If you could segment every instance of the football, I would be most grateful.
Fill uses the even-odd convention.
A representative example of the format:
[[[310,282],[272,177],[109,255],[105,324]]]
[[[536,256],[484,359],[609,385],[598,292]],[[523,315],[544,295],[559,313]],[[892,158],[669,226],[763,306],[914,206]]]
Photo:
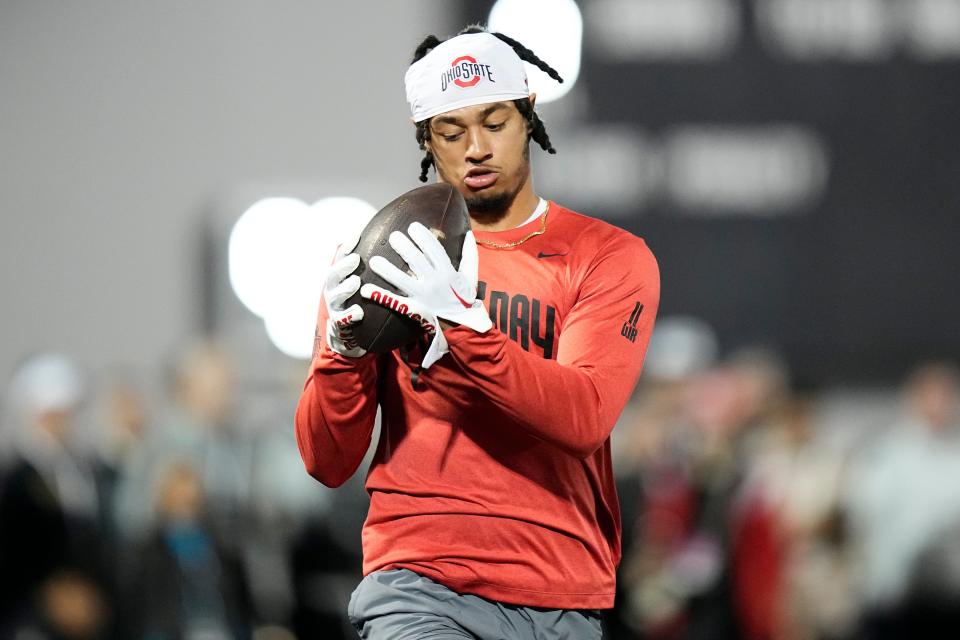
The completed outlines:
[[[355,252],[360,255],[360,265],[354,273],[360,276],[361,284],[371,283],[392,291],[396,289],[369,268],[369,258],[380,255],[402,270],[409,272],[406,262],[389,245],[388,238],[394,230],[406,234],[410,223],[418,221],[431,230],[441,243],[455,268],[459,266],[464,238],[470,227],[469,213],[462,195],[453,187],[443,182],[416,188],[401,195],[382,208],[364,228]],[[421,325],[402,315],[361,297],[359,291],[345,302],[347,307],[355,303],[360,305],[364,312],[363,320],[352,328],[358,345],[370,352],[382,354],[416,341],[423,332]]]

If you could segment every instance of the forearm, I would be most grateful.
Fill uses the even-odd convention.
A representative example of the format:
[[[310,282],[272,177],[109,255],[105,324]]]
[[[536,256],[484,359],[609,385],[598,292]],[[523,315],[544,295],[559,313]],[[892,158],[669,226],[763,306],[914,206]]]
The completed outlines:
[[[639,376],[642,361],[637,363],[632,371],[622,371],[614,378],[593,366],[564,364],[529,353],[495,329],[481,335],[466,328],[451,328],[446,332],[451,354],[462,372],[480,392],[515,424],[537,438],[550,443],[572,455],[583,458],[595,452],[609,436]]]
[[[297,407],[295,418],[295,429],[298,446],[305,466],[309,474],[329,487],[337,487],[353,475],[362,460],[370,442],[377,409],[376,387],[377,367],[376,356],[370,355],[359,358],[347,358],[325,350],[315,360]]]

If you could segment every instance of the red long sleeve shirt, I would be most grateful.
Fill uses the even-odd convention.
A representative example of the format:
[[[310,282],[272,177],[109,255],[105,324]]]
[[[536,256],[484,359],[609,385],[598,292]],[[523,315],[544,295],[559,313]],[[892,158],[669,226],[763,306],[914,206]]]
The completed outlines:
[[[411,367],[396,353],[351,359],[330,351],[322,337],[296,412],[296,438],[308,472],[327,486],[339,486],[355,472],[369,445],[378,403],[382,409],[381,437],[365,483],[372,500],[362,536],[365,574],[381,569],[407,568],[456,590],[511,604],[552,608],[607,608],[613,605],[616,566],[620,557],[620,513],[611,467],[610,434],[638,379],[659,303],[659,271],[652,253],[641,239],[611,225],[549,203],[546,232],[506,251],[480,244],[478,297],[483,300],[496,327],[482,334],[461,326],[444,331],[451,351],[412,384]],[[541,227],[538,219],[510,231],[475,233],[478,241],[515,242]],[[322,336],[326,320],[322,303],[318,332]]]

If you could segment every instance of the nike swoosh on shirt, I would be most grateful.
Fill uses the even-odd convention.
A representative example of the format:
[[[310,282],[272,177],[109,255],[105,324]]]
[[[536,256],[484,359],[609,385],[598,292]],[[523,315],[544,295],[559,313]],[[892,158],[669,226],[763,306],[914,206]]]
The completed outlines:
[[[567,255],[567,252],[557,253],[545,253],[540,251],[536,257],[541,259],[551,257],[563,256]]]
[[[451,285],[450,288],[454,295],[457,299],[464,307],[469,309],[473,306],[462,298]]]

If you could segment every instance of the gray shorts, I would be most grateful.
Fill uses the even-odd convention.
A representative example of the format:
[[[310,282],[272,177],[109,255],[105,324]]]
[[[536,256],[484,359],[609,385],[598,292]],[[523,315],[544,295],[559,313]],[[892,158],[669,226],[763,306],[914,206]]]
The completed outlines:
[[[410,570],[375,571],[363,579],[352,594],[347,615],[363,640],[593,640],[602,638],[600,613],[594,610],[558,610],[509,605],[467,594],[459,594]]]

